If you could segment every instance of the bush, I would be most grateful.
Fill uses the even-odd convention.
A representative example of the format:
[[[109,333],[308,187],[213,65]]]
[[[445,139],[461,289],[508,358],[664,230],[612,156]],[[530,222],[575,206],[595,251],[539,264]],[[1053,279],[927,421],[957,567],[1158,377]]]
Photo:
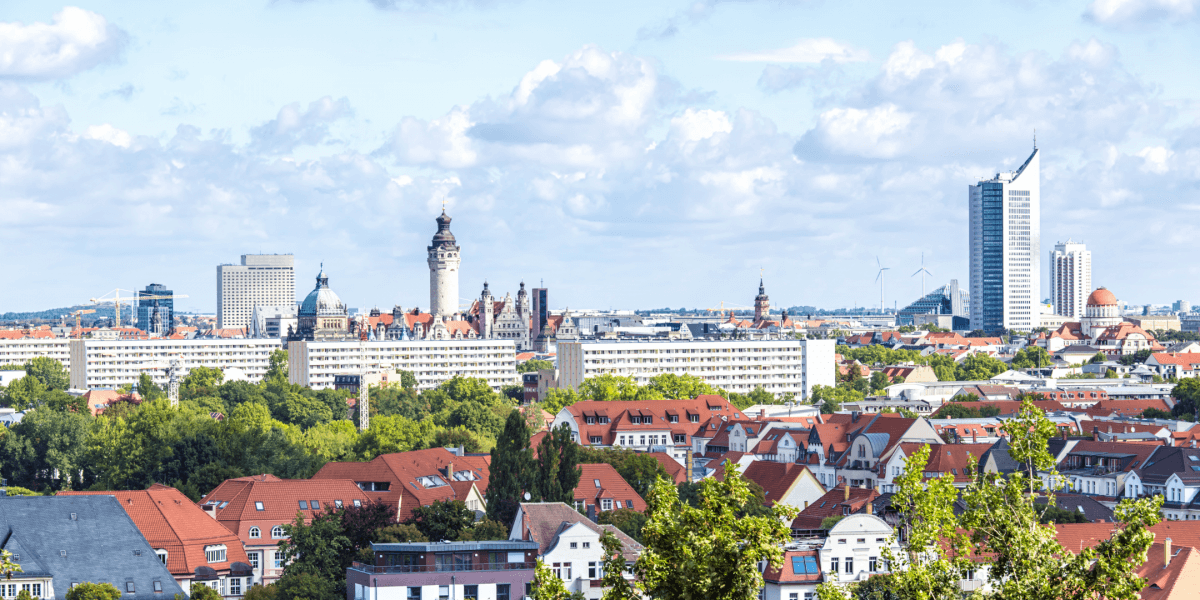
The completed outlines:
[[[83,582],[73,586],[67,593],[66,600],[119,600],[121,593],[116,587],[109,583],[99,583]]]

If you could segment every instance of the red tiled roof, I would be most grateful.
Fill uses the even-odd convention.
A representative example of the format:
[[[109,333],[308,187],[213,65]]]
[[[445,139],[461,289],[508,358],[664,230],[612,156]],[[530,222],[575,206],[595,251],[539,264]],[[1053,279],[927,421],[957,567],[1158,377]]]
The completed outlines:
[[[1193,369],[1200,368],[1200,352],[1192,352],[1188,353],[1158,353],[1152,354],[1151,358],[1158,364],[1163,365],[1180,365]]]
[[[851,487],[848,502],[846,498],[846,486],[842,484],[835,487],[801,511],[792,524],[792,529],[819,529],[821,523],[826,517],[860,513],[865,511],[866,504],[881,495],[873,489],[867,489]]]
[[[409,518],[414,506],[428,506],[436,500],[466,500],[472,484],[481,495],[486,492],[489,474],[488,457],[470,456],[455,456],[443,447],[401,453],[383,454],[368,462],[332,462],[325,465],[314,475],[313,479],[343,479],[359,482],[386,482],[390,485],[387,491],[363,492],[371,498],[378,498],[399,507],[398,518],[401,522]],[[451,464],[456,474],[468,470],[475,479],[427,488],[417,480],[422,477],[436,476],[444,482],[449,478],[445,472]]]
[[[785,550],[782,564],[779,568],[769,565],[763,575],[764,580],[771,583],[786,584],[818,583],[822,581],[822,572],[820,568],[820,559],[818,550]],[[792,563],[796,557],[803,561],[809,557],[814,560],[805,562],[815,563],[817,569],[815,573],[796,573]]]
[[[579,482],[574,492],[574,501],[582,503],[596,505],[598,511],[603,510],[603,500],[612,500],[616,508],[630,508],[630,503],[635,511],[642,512],[646,509],[646,503],[628,483],[618,473],[612,465],[605,463],[580,464],[581,474]]]
[[[315,512],[329,506],[352,506],[355,500],[366,503],[371,499],[350,479],[282,480],[272,475],[259,475],[226,480],[202,498],[202,506],[215,506],[216,520],[238,536],[245,545],[261,545],[278,543],[271,538],[270,531],[274,526],[294,522],[298,513],[303,515],[305,522],[310,521]],[[261,537],[252,539],[249,534],[250,527],[259,527]],[[320,507],[314,510],[309,503],[315,499]],[[300,509],[300,500],[309,505],[307,509]],[[258,510],[258,502],[264,509]]]
[[[83,492],[61,491],[58,495],[110,495],[115,497],[153,548],[167,550],[167,568],[175,578],[191,578],[198,566],[207,566],[219,572],[228,570],[233,562],[249,563],[242,541],[236,535],[209,516],[182,493],[171,487],[155,484],[147,490]],[[207,563],[205,547],[223,544],[226,548],[226,560],[219,563]]]
[[[745,418],[741,412],[722,397],[714,395],[701,395],[694,399],[645,401],[581,401],[567,407],[579,430],[580,445],[591,445],[593,436],[601,439],[600,445],[610,446],[617,442],[617,435],[641,432],[682,432],[686,437],[680,445],[690,445],[692,436],[711,438],[722,430],[720,418],[737,419]],[[650,417],[650,423],[632,423],[631,416]],[[692,422],[689,415],[697,415],[699,422]],[[607,417],[610,423],[601,423],[599,417]],[[589,417],[593,418],[593,424],[586,423]],[[720,410],[709,410],[717,406]],[[670,422],[673,416],[677,422]]]
[[[944,444],[930,445],[930,454],[924,470],[924,473],[951,474],[956,482],[968,482],[972,479],[968,472],[971,456],[978,462],[983,453],[991,448],[992,444],[973,444]],[[911,456],[928,444],[912,443],[901,443],[900,446],[906,457]]]
[[[686,467],[667,454],[662,452],[653,452],[648,454],[656,459],[663,467],[672,478],[675,484],[677,484],[687,481],[687,474]]]
[[[765,506],[772,507],[780,499],[785,497],[787,493],[808,468],[804,465],[766,461],[754,461],[747,466],[743,474],[744,478],[754,482],[764,489],[765,495]],[[714,477],[718,480],[724,480],[724,471],[718,471]]]
[[[1144,400],[1109,400],[1100,400],[1094,407],[1096,409],[1109,411],[1121,415],[1129,416],[1140,415],[1145,409],[1152,408],[1169,412],[1171,409],[1166,405],[1165,401],[1160,399]]]

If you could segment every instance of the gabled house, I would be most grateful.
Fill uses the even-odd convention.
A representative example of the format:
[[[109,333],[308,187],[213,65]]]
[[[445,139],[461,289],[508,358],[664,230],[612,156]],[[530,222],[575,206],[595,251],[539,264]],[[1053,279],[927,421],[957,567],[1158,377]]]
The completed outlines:
[[[835,516],[840,517],[863,513],[874,513],[873,501],[881,495],[878,491],[872,488],[851,487],[842,485],[832,489],[803,509],[792,523],[793,535],[803,532],[810,532],[820,530],[822,522],[826,518]]]
[[[816,598],[816,586],[824,581],[820,563],[821,559],[818,549],[804,548],[785,548],[782,565],[778,567],[769,564],[763,573],[764,585],[763,596],[764,600],[812,600]]]
[[[890,568],[883,553],[884,549],[890,549],[894,556],[903,555],[900,546],[893,538],[894,529],[882,519],[872,514],[854,514],[843,519],[831,528],[819,553],[821,565],[826,568],[825,579],[843,584],[865,581],[871,576],[888,572]]]
[[[955,487],[965,488],[974,478],[969,466],[972,458],[978,463],[986,452],[992,449],[993,444],[938,444],[902,443],[885,464],[879,478],[879,484],[883,493],[894,492],[894,480],[904,472],[906,459],[927,446],[931,449],[929,457],[924,467],[923,475],[925,479],[938,478],[948,474],[953,477]]]
[[[1125,497],[1134,498],[1156,495],[1162,496],[1164,501],[1160,512],[1166,520],[1200,520],[1200,449],[1191,447],[1155,446],[1153,451],[1146,459],[1143,466],[1134,470],[1123,482]]]
[[[849,434],[849,447],[834,463],[838,482],[845,482],[853,487],[860,486],[873,487],[877,485],[881,474],[880,467],[886,464],[901,442],[938,443],[942,441],[935,429],[924,418],[912,419],[896,417],[885,414],[876,414],[862,427]]]
[[[272,583],[281,576],[284,564],[284,555],[278,549],[278,543],[287,538],[282,525],[293,523],[299,516],[306,523],[310,522],[314,514],[323,510],[362,505],[371,500],[353,481],[328,479],[320,480],[284,480],[272,475],[257,475],[226,480],[202,498],[200,508],[240,539],[245,549],[247,560],[264,585]]]
[[[1072,492],[1095,497],[1102,501],[1115,502],[1126,489],[1125,480],[1137,469],[1143,468],[1155,452],[1168,446],[1146,444],[1079,440],[1060,461],[1058,467],[1059,474]],[[1047,474],[1042,474],[1043,481],[1048,479]]]
[[[155,483],[147,490],[84,492],[59,491],[58,496],[83,495],[114,496],[182,588],[189,589],[193,583],[207,585],[225,597],[234,598],[244,595],[253,584],[261,581],[261,570],[251,566],[241,539],[213,519],[177,489]]]
[[[793,427],[785,424],[774,424],[764,432],[752,451],[757,460],[785,463],[794,463],[806,450],[809,436],[812,431],[808,428]]]
[[[612,465],[606,463],[580,464],[581,474],[579,482],[574,491],[574,504],[576,509],[590,515],[589,506],[595,509],[596,513],[625,508],[643,512],[646,508],[646,503],[641,497],[617,471]]]
[[[799,512],[824,495],[827,491],[805,465],[765,461],[756,461],[749,464],[741,475],[746,479],[752,481],[764,489],[765,506],[772,507],[782,504],[793,507]],[[719,471],[714,477],[722,481],[725,473]]]
[[[458,456],[444,448],[432,448],[400,453],[384,454],[366,462],[332,462],[325,465],[313,476],[313,480],[352,480],[370,499],[380,499],[397,507],[398,519],[402,522],[411,517],[413,508],[430,505],[435,501],[461,500],[469,509],[479,512],[486,510],[485,497],[488,481],[490,456]]]
[[[568,592],[581,592],[590,600],[597,600],[602,597],[604,590],[600,585],[605,559],[600,542],[601,535],[606,531],[615,535],[622,544],[622,554],[631,565],[644,549],[641,545],[612,525],[599,525],[564,503],[521,503],[512,524],[509,539],[535,542],[538,546],[537,556],[558,577],[562,579]]]
[[[0,596],[11,600],[24,591],[34,598],[64,600],[73,585],[85,582],[112,584],[120,591],[123,600],[166,600],[184,592],[126,512],[113,496],[0,496],[0,548],[12,553],[12,560],[23,569],[0,581]]]

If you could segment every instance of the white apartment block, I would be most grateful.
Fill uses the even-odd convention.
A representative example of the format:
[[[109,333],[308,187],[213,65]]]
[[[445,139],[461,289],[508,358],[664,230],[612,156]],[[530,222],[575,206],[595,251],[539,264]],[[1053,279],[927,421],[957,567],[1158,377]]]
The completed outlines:
[[[405,370],[414,373],[420,390],[429,390],[456,376],[485,379],[492,388],[498,391],[501,387],[521,383],[516,370],[516,346],[512,340],[423,340],[419,341],[359,341],[335,342],[293,341],[288,343],[289,363],[289,380],[293,383],[317,389],[332,388],[336,374],[353,374],[365,372]]]
[[[829,340],[640,341],[585,340],[576,342],[558,342],[557,361],[560,386],[575,389],[586,379],[607,374],[633,378],[638,385],[646,385],[652,377],[669,373],[699,377],[710,385],[731,392],[746,394],[759,387],[777,396],[790,392],[799,400],[808,400],[814,385],[836,386],[834,366],[835,340]]]
[[[289,254],[274,255],[241,255],[241,265],[218,265],[217,270],[217,328],[242,328],[249,326],[255,305],[291,307],[295,305],[294,255]]]
[[[1049,279],[1051,298],[1055,314],[1078,319],[1085,316],[1086,301],[1093,289],[1092,284],[1091,254],[1083,243],[1076,243],[1069,239],[1066,243],[1058,243],[1050,254]]]
[[[1003,328],[1028,332],[1040,326],[1041,307],[1040,282],[1040,155],[1036,147],[1028,159],[1014,172],[997,174],[994,178],[981,181],[969,187],[970,313],[970,328],[993,332]]]
[[[28,338],[26,339],[0,339],[0,365],[22,365],[35,357],[47,357],[60,361],[65,367],[69,367],[69,340],[65,338]]]
[[[148,373],[156,384],[163,385],[168,383],[166,370],[174,360],[178,360],[183,375],[197,367],[218,368],[230,374],[236,370],[252,383],[260,382],[267,372],[271,352],[280,348],[282,343],[278,339],[178,340],[161,339],[139,340],[104,340],[84,339],[70,341],[70,388],[78,389],[114,388],[137,381],[142,373]]]

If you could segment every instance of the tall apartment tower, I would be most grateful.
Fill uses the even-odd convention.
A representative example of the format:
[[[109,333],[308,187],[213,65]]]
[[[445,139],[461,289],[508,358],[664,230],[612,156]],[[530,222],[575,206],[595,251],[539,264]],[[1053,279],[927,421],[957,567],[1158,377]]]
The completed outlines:
[[[459,289],[458,280],[460,260],[460,248],[456,245],[456,241],[449,228],[451,219],[444,211],[437,219],[438,228],[428,249],[428,263],[430,271],[430,313],[436,320],[453,315],[458,312]]]
[[[1018,170],[1008,173],[998,173],[995,177],[969,186],[970,222],[970,328],[990,332],[1002,329],[1029,331],[1040,326],[1040,155],[1035,145],[1033,152]]]
[[[293,306],[295,302],[294,257],[291,253],[268,255],[241,255],[241,265],[226,264],[217,266],[217,306],[218,328],[241,328],[249,325],[255,305],[280,306]]]
[[[1059,242],[1050,254],[1049,279],[1052,304],[1056,315],[1079,318],[1085,316],[1086,301],[1092,290],[1091,254],[1083,243],[1076,243],[1069,239],[1066,243]]]

